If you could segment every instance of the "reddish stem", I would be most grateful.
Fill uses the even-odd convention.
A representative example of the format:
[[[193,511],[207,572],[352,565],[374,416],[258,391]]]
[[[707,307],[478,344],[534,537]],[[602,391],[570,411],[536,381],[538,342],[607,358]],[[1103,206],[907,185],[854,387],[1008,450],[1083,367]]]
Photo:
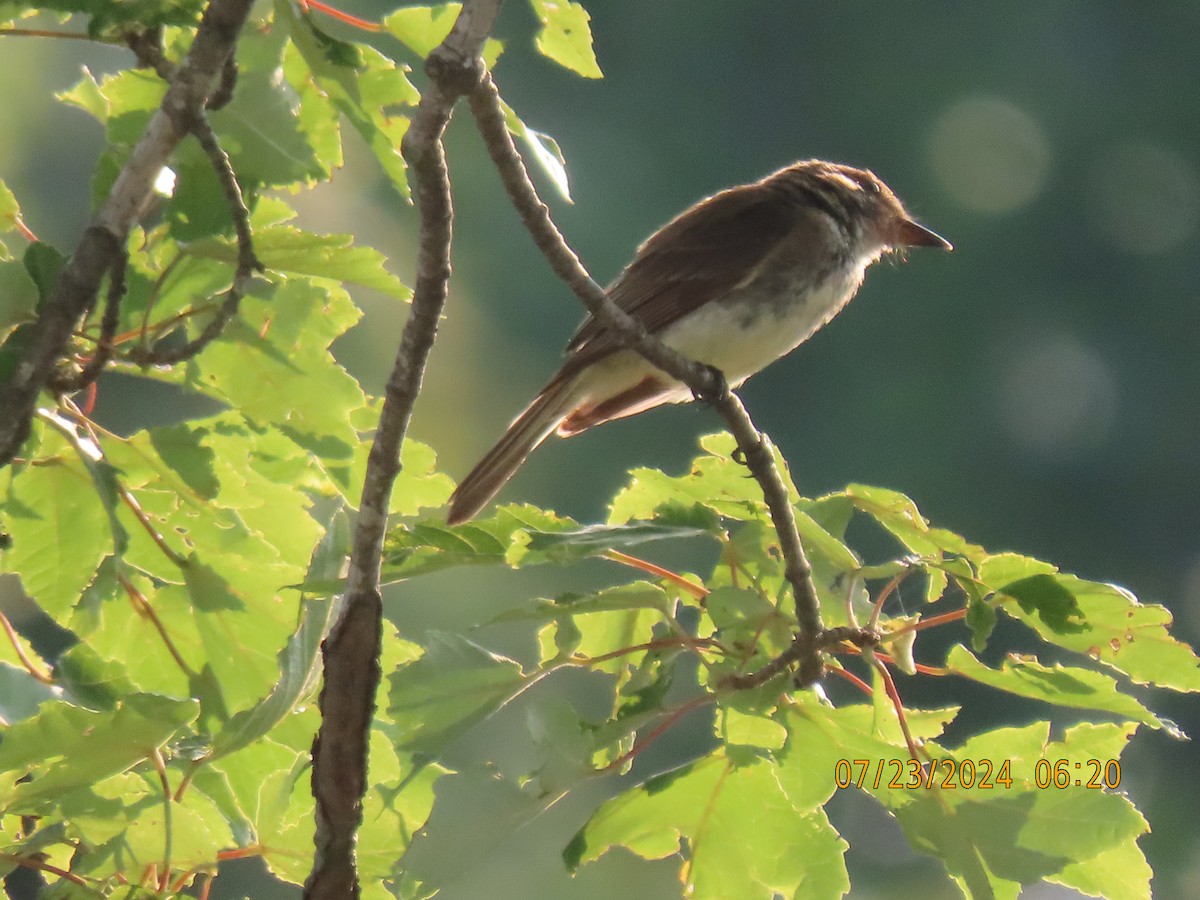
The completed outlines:
[[[683,704],[673,711],[645,737],[635,742],[634,746],[627,752],[602,769],[601,772],[609,772],[620,768],[635,757],[677,722],[682,717],[693,710],[714,701],[716,697],[711,694],[703,694]]]
[[[892,579],[880,592],[875,602],[867,627],[871,630],[877,630],[879,617],[884,603],[899,586],[914,570],[910,568],[906,568]]]
[[[195,680],[197,676],[180,654],[164,625],[147,599],[123,573],[118,573],[117,577],[119,582],[125,590],[138,613],[146,617],[152,624],[160,636],[169,653],[179,667],[189,679]]]
[[[896,711],[899,723],[912,759],[920,764],[920,760],[918,747],[910,732],[900,696],[890,673],[882,660],[872,656],[871,662],[881,676],[887,693]]]
[[[683,647],[692,649],[713,647],[717,644],[711,639],[698,638],[690,639],[676,637],[660,639],[619,649],[611,652],[587,658],[581,661],[581,664],[590,666],[637,652],[660,649],[671,647]]]
[[[710,593],[706,588],[691,581],[676,573],[645,560],[616,550],[609,550],[603,554],[605,558],[648,573],[664,579],[681,588],[699,600],[703,600]]]
[[[342,22],[363,30],[375,32],[382,32],[385,28],[380,24],[371,22],[349,14],[316,0],[299,0],[300,6],[306,11],[314,9]]]
[[[873,693],[871,688],[866,682],[847,670],[840,668],[831,666],[826,670],[830,673],[842,678],[854,685],[867,696],[870,697]]]
[[[34,858],[30,858],[6,853],[0,853],[0,860],[20,866],[50,873],[70,881],[83,887],[89,887],[89,882],[79,875]]]
[[[968,610],[964,608],[939,615],[923,619],[917,622],[888,633],[885,637],[889,639],[913,631],[920,631],[943,624],[964,619]]]

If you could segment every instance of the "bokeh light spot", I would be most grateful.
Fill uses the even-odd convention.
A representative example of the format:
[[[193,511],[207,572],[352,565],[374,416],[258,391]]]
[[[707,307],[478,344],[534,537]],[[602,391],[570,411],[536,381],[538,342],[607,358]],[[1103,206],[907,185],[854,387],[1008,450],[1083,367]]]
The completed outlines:
[[[1105,239],[1116,248],[1129,253],[1145,255],[1163,252],[1176,248],[1194,233],[1200,220],[1200,179],[1194,166],[1177,153],[1164,147],[1142,142],[1128,142],[1111,148],[1101,156],[1094,168],[1092,196],[1096,205],[1097,224]]]
[[[935,175],[955,200],[967,208],[980,212],[998,214],[1012,211],[1029,203],[1044,187],[1051,160],[1050,145],[1040,125],[1028,114],[1010,102],[999,98],[975,97],[958,100],[944,112],[935,125],[930,142],[930,159]]]
[[[1097,353],[1066,334],[1045,334],[1032,341],[1023,342],[1006,355],[998,385],[998,408],[1005,432],[1013,442],[1034,455],[1060,459],[1079,454],[1100,445],[1108,436],[1112,428],[1117,402],[1115,380],[1109,367]]]

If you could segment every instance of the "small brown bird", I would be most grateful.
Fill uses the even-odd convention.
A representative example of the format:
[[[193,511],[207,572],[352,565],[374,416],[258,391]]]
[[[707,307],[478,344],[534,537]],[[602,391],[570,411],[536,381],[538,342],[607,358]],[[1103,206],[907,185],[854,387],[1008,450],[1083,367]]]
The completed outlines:
[[[817,160],[797,162],[754,183],[727,189],[694,205],[646,239],[627,268],[606,290],[614,302],[667,344],[692,359],[719,369],[733,388],[799,345],[835,316],[857,292],[867,267],[884,253],[918,245],[952,249],[948,241],[912,220],[895,194],[870,171]],[[472,518],[512,476],[529,454],[553,432],[565,438],[607,421],[636,414],[659,405],[693,399],[689,389],[650,365],[589,315],[570,342],[567,361],[451,496],[448,523],[457,524]]]

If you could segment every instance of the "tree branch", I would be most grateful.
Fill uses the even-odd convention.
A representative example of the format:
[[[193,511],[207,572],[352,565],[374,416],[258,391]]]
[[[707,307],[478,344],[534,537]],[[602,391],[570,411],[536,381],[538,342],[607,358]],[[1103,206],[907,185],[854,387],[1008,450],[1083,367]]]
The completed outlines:
[[[412,306],[388,382],[376,436],[370,452],[352,548],[345,603],[323,646],[324,680],[320,701],[322,724],[314,744],[312,784],[316,805],[316,857],[303,895],[310,900],[338,900],[359,895],[354,855],[355,837],[362,815],[362,799],[367,783],[368,737],[380,675],[379,657],[382,628],[382,604],[379,580],[380,563],[392,485],[400,470],[400,453],[447,294],[452,232],[452,203],[442,137],[457,99],[474,88],[485,72],[480,53],[500,7],[500,0],[466,0],[449,36],[425,61],[430,81],[403,141],[402,152],[412,174],[420,217],[420,240]]]
[[[114,260],[123,252],[129,234],[153,188],[153,183],[172,150],[187,135],[232,52],[253,0],[212,0],[204,13],[193,44],[147,128],[115,182],[105,202],[84,233],[31,332],[30,341],[9,382],[0,386],[0,465],[10,462],[27,436],[39,392],[48,384],[81,317],[94,306],[103,276],[112,269]]]
[[[823,627],[811,567],[803,550],[787,490],[774,461],[769,437],[758,431],[738,397],[729,390],[720,372],[688,359],[649,334],[643,326],[617,306],[587,272],[555,226],[546,207],[537,194],[506,125],[497,87],[488,73],[470,95],[470,105],[486,145],[514,205],[535,242],[556,273],[597,319],[656,367],[684,384],[719,412],[737,443],[740,457],[760,485],[780,543],[785,562],[785,574],[793,592],[799,629],[796,646],[788,651],[786,663],[799,662],[798,682],[802,687],[817,680],[822,672],[819,640]]]

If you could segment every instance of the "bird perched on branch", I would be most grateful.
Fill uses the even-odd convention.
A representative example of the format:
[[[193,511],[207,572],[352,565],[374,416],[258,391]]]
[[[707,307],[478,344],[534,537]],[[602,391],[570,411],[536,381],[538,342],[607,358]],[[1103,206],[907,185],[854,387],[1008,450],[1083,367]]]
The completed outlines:
[[[607,289],[608,297],[652,334],[690,359],[718,369],[733,388],[799,345],[830,320],[851,300],[862,282],[866,268],[885,253],[917,246],[953,249],[945,239],[914,221],[894,193],[871,171],[811,159],[792,164],[756,182],[727,189],[697,203],[654,233],[640,246],[634,259]],[[468,521],[500,490],[530,453],[552,433],[565,438],[607,421],[639,413],[662,404],[693,400],[691,389],[651,365],[590,315],[569,343],[566,362],[463,481],[450,499],[449,524]]]

